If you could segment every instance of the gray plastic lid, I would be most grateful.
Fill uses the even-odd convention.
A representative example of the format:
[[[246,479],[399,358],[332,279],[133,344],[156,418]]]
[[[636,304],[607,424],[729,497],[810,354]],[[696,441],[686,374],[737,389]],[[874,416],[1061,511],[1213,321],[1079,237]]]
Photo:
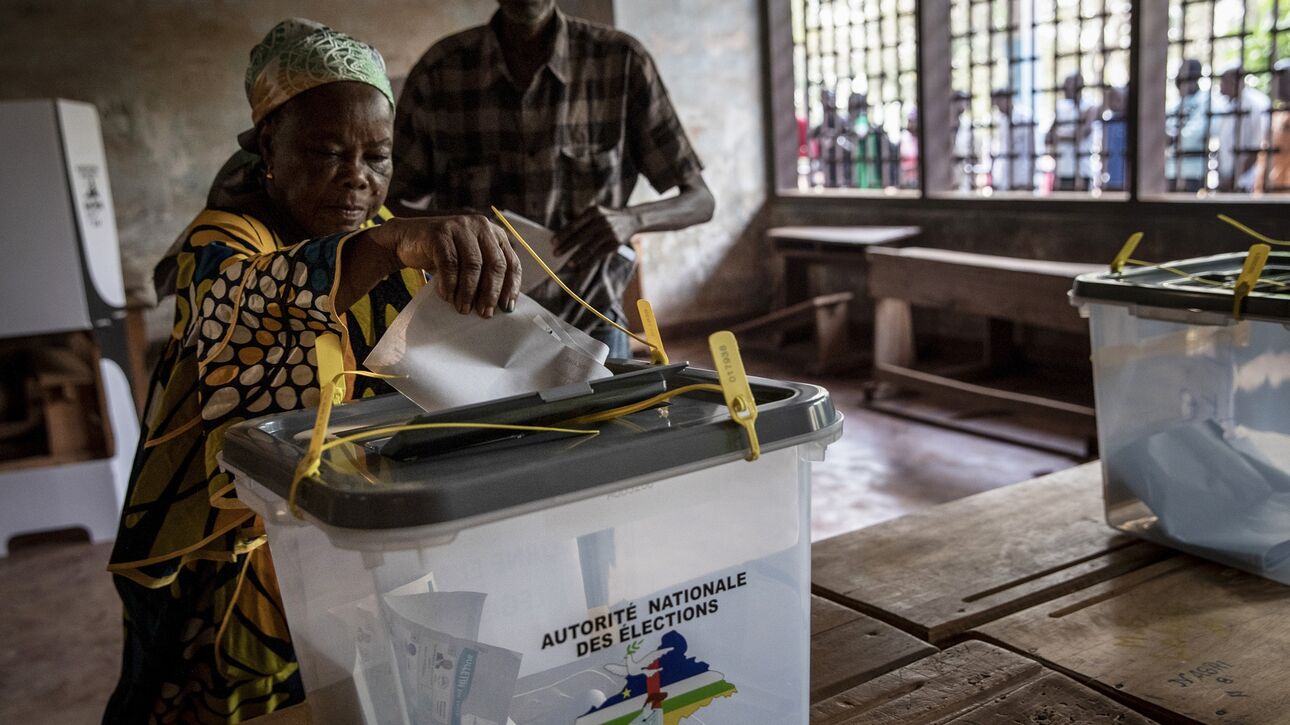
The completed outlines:
[[[514,439],[476,445],[418,460],[400,461],[379,454],[380,440],[341,445],[324,453],[318,478],[302,482],[297,493],[297,505],[323,524],[354,529],[384,529],[442,524],[591,490],[617,482],[663,475],[669,470],[701,467],[739,458],[748,450],[742,428],[732,422],[720,394],[700,392],[677,396],[667,404],[595,426],[601,431],[595,438],[526,433]],[[311,409],[245,421],[227,431],[222,457],[227,465],[286,499],[296,462],[304,455],[316,414]],[[842,419],[825,389],[815,385],[750,378],[758,406],[757,431],[763,453],[808,442],[831,443],[841,432]],[[340,434],[367,428],[405,423],[423,412],[403,396],[391,393],[333,408],[330,428]],[[672,379],[672,387],[718,381],[713,371],[687,367]],[[471,421],[473,405],[454,410],[460,421]]]
[[[1248,253],[1240,252],[1186,260],[1155,266],[1135,268],[1117,274],[1109,272],[1086,274],[1077,278],[1072,289],[1072,299],[1075,304],[1086,302],[1104,302],[1214,312],[1230,314],[1233,308],[1233,292],[1231,286],[1241,272]],[[1284,322],[1290,320],[1290,288],[1264,283],[1256,287],[1243,301],[1243,316]],[[1290,286],[1290,252],[1273,251],[1260,278]],[[1207,284],[1199,279],[1228,284],[1224,287]],[[1192,277],[1177,275],[1164,267],[1184,272]]]

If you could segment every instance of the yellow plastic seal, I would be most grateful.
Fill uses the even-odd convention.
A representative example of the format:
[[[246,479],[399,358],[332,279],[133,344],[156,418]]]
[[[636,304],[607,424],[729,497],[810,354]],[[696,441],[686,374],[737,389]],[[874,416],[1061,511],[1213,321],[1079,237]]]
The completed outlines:
[[[647,300],[642,298],[637,301],[637,305],[646,339],[650,349],[651,361],[655,364],[664,365],[669,364],[669,359],[662,342],[656,318],[651,305]]]
[[[340,339],[336,334],[326,333],[318,336],[315,340],[315,344],[318,378],[322,392],[327,392],[325,388],[329,382],[334,382],[331,393],[332,403],[343,403],[346,390],[346,383],[343,375],[344,367],[344,355]]]
[[[1267,244],[1254,244],[1249,250],[1241,273],[1236,280],[1233,292],[1233,317],[1239,321],[1242,317],[1242,303],[1258,283],[1270,254],[1272,248]]]
[[[335,333],[326,333],[316,336],[315,347],[320,393],[315,421],[306,453],[298,463],[294,473],[288,496],[288,503],[294,515],[300,516],[296,503],[296,495],[300,484],[303,479],[317,475],[320,467],[322,448],[327,432],[332,405],[344,400],[344,361],[340,338]]]
[[[760,456],[760,447],[755,426],[757,411],[755,400],[742,361],[735,336],[730,331],[719,331],[709,336],[709,344],[725,401],[734,421],[744,428],[749,444],[750,450],[746,460],[755,462]]]
[[[1123,268],[1131,259],[1133,254],[1144,236],[1142,232],[1134,232],[1126,241],[1119,252],[1113,260],[1110,266],[1110,271],[1117,274],[1121,272]]]

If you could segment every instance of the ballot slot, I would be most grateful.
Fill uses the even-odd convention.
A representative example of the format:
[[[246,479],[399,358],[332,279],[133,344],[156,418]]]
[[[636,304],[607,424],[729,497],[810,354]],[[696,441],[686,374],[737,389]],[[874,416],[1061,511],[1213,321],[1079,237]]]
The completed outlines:
[[[677,375],[689,367],[685,362],[630,371],[587,383],[588,393],[553,400],[541,393],[509,398],[470,407],[467,415],[461,408],[420,415],[408,421],[408,425],[442,423],[462,423],[539,426],[550,426],[643,401],[667,391]],[[502,430],[464,427],[402,431],[384,440],[370,443],[368,448],[394,460],[411,461],[452,453],[484,444],[520,440],[549,440],[559,435],[550,433],[524,433]]]
[[[1180,276],[1167,280],[1164,284],[1172,287],[1197,288],[1212,287],[1218,285],[1229,287],[1235,283],[1242,270],[1239,266],[1226,270],[1195,273],[1187,277]],[[1262,292],[1284,292],[1290,289],[1290,264],[1268,263],[1259,278],[1251,291]]]

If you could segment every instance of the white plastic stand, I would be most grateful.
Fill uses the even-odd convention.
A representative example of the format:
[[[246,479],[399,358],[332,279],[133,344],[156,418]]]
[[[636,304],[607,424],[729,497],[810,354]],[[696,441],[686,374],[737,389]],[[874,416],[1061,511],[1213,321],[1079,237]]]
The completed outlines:
[[[0,557],[8,557],[8,541],[16,535],[78,527],[86,529],[94,543],[115,539],[139,433],[139,427],[127,377],[113,360],[100,359],[106,411],[114,440],[114,451],[111,458],[26,469],[0,474]]]

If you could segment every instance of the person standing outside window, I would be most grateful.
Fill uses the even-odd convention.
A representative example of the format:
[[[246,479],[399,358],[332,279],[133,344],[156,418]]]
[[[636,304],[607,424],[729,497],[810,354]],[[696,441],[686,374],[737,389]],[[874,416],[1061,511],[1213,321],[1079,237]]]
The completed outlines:
[[[919,151],[919,143],[920,119],[917,107],[912,107],[906,117],[906,126],[900,135],[898,146],[899,162],[899,184],[902,189],[918,189],[920,184]]]
[[[618,323],[626,320],[621,296],[634,271],[634,255],[627,243],[638,233],[681,229],[710,220],[715,202],[701,174],[703,167],[679,120],[652,57],[636,39],[617,30],[563,15],[553,0],[502,0],[489,23],[448,37],[432,46],[411,70],[397,106],[394,135],[394,171],[389,194],[401,214],[496,207],[517,212],[555,231],[556,254],[573,253],[561,275],[574,291]],[[613,357],[629,357],[627,336],[591,315],[549,281],[530,293],[537,301],[609,346]],[[628,207],[628,200],[642,173],[658,192],[679,191],[667,199]]]
[[[841,113],[837,105],[836,95],[834,91],[822,88],[819,93],[822,116],[821,123],[810,129],[809,136],[815,150],[814,167],[820,171],[822,185],[827,188],[851,186],[851,141],[848,137],[848,123]]]
[[[867,97],[864,93],[852,92],[848,102],[851,127],[851,134],[853,138],[854,184],[857,189],[878,189],[884,186],[883,178],[884,158],[887,145],[886,135],[881,126],[875,126],[871,122]]]
[[[1167,154],[1166,165],[1166,177],[1170,191],[1195,192],[1204,189],[1208,163],[1208,140],[1211,132],[1210,103],[1209,93],[1201,91],[1199,81],[1202,76],[1202,66],[1199,60],[1184,58],[1174,79],[1180,99],[1166,111]]]
[[[1084,81],[1080,73],[1072,73],[1063,82],[1063,97],[1057,101],[1053,123],[1046,135],[1046,145],[1053,150],[1056,162],[1057,191],[1088,190],[1091,186],[1091,157],[1094,144],[1094,132],[1096,109],[1083,97]]]
[[[1219,130],[1218,165],[1220,190],[1246,192],[1253,190],[1258,154],[1267,135],[1270,119],[1271,101],[1267,95],[1247,85],[1243,68],[1239,65],[1226,69],[1220,77],[1220,91],[1226,102],[1225,112]]]
[[[1255,173],[1254,188],[1255,192],[1281,192],[1290,191],[1290,59],[1282,59],[1276,63],[1273,69],[1272,86],[1278,107],[1272,114],[1269,146],[1261,152]]]
[[[1011,90],[1000,88],[992,92],[992,100],[997,114],[996,131],[992,156],[991,175],[992,186],[1000,191],[1019,190],[1029,191],[1034,188],[1033,178],[1035,147],[1033,121],[1025,109],[1014,107]]]
[[[1102,114],[1102,137],[1101,151],[1103,182],[1103,189],[1109,191],[1124,191],[1127,187],[1127,156],[1128,140],[1127,93],[1124,87],[1108,87],[1105,92],[1104,107]]]
[[[952,97],[952,113],[954,120],[954,159],[959,171],[961,191],[970,191],[973,187],[976,166],[978,157],[976,151],[975,136],[970,113],[971,97],[966,91],[955,91]]]

